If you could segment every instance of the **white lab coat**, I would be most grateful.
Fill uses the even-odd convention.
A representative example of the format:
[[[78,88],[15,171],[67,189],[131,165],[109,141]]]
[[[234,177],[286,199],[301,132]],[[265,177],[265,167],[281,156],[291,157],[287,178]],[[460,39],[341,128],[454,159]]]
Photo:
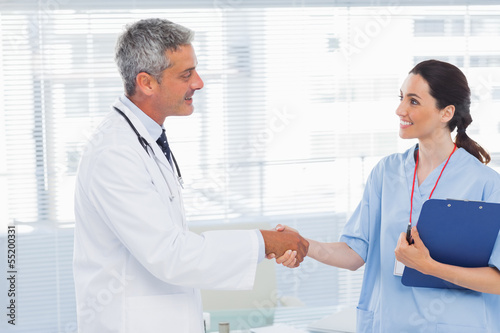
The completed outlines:
[[[119,101],[114,104],[127,115],[137,129],[153,149],[158,162],[148,155],[139,142],[136,135],[120,114],[113,109],[99,126],[86,147],[78,171],[75,198],[76,224],[75,229],[74,268],[79,333],[168,333],[203,333],[201,297],[198,288],[209,289],[250,289],[253,285],[258,258],[259,243],[256,231],[209,231],[200,236],[188,231],[180,189],[174,172],[158,146],[142,124],[126,106]]]

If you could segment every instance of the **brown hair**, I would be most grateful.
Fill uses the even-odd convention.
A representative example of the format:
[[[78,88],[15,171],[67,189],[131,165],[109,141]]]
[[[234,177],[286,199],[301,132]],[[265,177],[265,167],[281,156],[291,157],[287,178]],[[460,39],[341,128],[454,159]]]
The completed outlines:
[[[453,117],[448,123],[448,127],[452,132],[456,127],[457,131],[455,142],[458,148],[462,147],[468,152],[480,161],[485,164],[489,163],[491,159],[490,155],[475,141],[470,138],[466,133],[466,129],[473,120],[470,114],[471,92],[466,78],[462,71],[452,64],[436,60],[426,60],[416,65],[409,73],[422,76],[428,84],[430,89],[430,94],[437,100],[437,109],[442,109],[449,105],[455,105],[455,112]]]

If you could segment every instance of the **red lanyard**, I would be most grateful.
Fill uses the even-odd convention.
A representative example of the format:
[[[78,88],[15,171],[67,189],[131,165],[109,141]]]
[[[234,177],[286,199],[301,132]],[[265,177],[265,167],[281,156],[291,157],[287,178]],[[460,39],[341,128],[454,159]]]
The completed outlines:
[[[411,200],[410,217],[409,224],[411,227],[412,223],[412,219],[413,201],[414,190],[418,164],[419,156],[419,154],[417,150],[416,163],[413,178],[412,189],[411,196]],[[439,175],[435,184],[430,194],[428,199],[431,199],[433,193],[435,189],[436,188],[441,176],[447,165],[451,157],[457,148],[455,143],[454,148],[455,149],[453,149],[442,169],[440,175]]]

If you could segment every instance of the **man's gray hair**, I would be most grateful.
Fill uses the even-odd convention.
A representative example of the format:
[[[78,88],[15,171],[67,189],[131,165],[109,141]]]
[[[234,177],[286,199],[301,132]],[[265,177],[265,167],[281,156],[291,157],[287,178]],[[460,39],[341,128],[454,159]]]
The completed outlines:
[[[153,18],[139,21],[127,26],[125,31],[118,39],[115,52],[115,60],[123,80],[126,93],[129,96],[134,95],[136,86],[136,76],[141,72],[145,72],[153,76],[161,84],[161,72],[169,67],[169,60],[166,56],[165,51],[176,51],[180,46],[190,44],[194,36],[194,32],[187,28],[164,19]]]

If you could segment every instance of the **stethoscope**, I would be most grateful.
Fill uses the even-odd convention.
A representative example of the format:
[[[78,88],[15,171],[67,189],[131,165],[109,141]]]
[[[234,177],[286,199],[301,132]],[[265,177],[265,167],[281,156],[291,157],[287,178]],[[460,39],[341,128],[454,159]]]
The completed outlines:
[[[174,198],[173,193],[162,169],[158,163],[158,159],[153,149],[146,139],[140,135],[138,131],[127,116],[119,109],[116,107],[112,107],[121,115],[122,115],[132,129],[135,133],[137,137],[139,142],[149,156],[153,158],[159,169],[172,195],[170,198],[171,202]],[[172,152],[171,156],[175,166],[178,181],[181,187],[184,188],[183,185],[184,184],[178,164]],[[150,153],[151,150],[152,156]]]

